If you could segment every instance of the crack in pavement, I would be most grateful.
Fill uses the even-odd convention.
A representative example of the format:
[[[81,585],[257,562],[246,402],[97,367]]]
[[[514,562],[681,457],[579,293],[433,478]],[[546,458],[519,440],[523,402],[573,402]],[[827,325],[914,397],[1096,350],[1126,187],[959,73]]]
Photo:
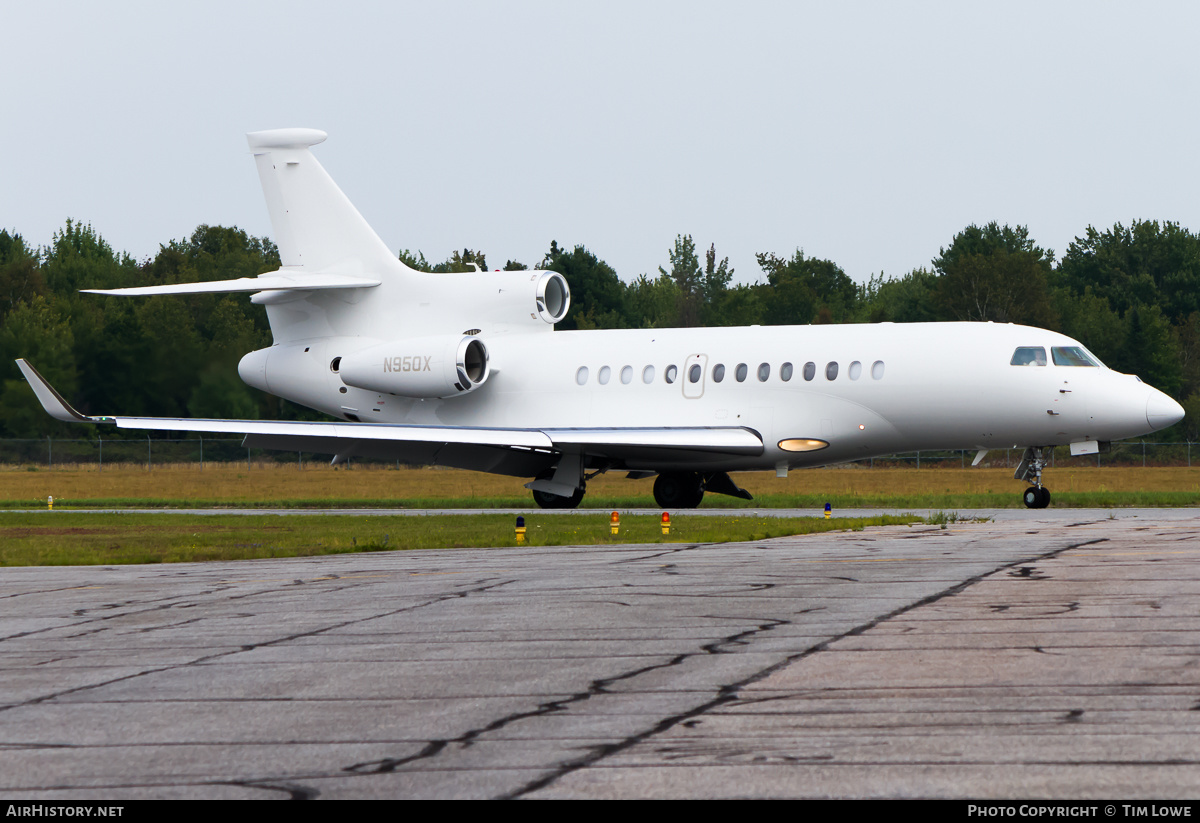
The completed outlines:
[[[514,581],[508,580],[469,589],[448,592],[424,602],[363,617],[350,619],[319,628],[280,637],[257,643],[241,645],[237,648],[205,655],[189,660],[149,669],[94,683],[74,687],[13,703],[0,705],[0,712],[15,708],[43,703],[60,697],[122,682],[136,678],[209,662],[259,648],[266,648],[298,639],[315,636],[338,629],[400,614],[502,587]]]
[[[819,653],[842,639],[858,636],[896,617],[921,607],[958,594],[989,577],[1016,567],[1049,559],[1067,551],[1099,543],[1108,542],[1108,538],[1098,538],[1075,543],[1030,557],[1008,562],[877,617],[838,635],[827,639],[804,650],[787,656],[782,660],[740,680],[720,687],[716,696],[686,711],[664,718],[645,730],[615,743],[594,747],[590,753],[561,764],[546,775],[496,799],[517,799],[547,787],[569,774],[594,765],[606,758],[626,750],[685,721],[689,721],[735,700],[739,691],[798,661]]]
[[[788,625],[790,621],[766,618],[754,628],[743,630],[705,645],[695,652],[680,653],[661,663],[641,667],[610,677],[593,680],[587,689],[564,698],[545,702],[530,710],[512,713],[477,729],[470,730],[454,738],[428,741],[422,752],[403,758],[388,758],[346,766],[342,771],[360,774],[394,773],[400,766],[436,757],[454,743],[463,748],[469,747],[482,736],[521,720],[562,712],[571,706],[588,700],[595,696],[608,693],[611,685],[651,672],[675,667],[694,657],[726,653],[719,646],[745,644],[745,638]]]

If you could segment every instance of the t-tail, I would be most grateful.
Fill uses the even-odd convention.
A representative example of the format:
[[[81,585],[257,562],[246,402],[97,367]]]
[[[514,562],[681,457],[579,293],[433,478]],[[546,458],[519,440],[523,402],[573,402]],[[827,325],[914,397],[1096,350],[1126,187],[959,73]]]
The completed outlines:
[[[348,386],[388,395],[418,398],[448,398],[481,388],[490,373],[488,341],[501,334],[547,332],[566,315],[571,301],[566,280],[557,272],[531,271],[434,274],[409,269],[384,243],[316,159],[310,148],[326,140],[326,134],[320,130],[292,128],[249,133],[247,139],[256,163],[282,267],[254,278],[95,291],[100,294],[127,295],[252,292],[251,302],[265,307],[274,345],[245,355],[238,372],[250,386],[353,420],[358,418],[355,409],[329,401]],[[422,356],[420,373],[404,364],[415,355]]]

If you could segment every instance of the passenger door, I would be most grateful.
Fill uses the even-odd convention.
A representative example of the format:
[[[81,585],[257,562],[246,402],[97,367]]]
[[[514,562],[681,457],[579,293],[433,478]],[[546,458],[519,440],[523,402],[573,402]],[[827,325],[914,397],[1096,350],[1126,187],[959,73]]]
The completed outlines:
[[[703,396],[706,377],[707,359],[706,354],[694,354],[687,357],[682,373],[683,397],[690,399],[697,399]]]

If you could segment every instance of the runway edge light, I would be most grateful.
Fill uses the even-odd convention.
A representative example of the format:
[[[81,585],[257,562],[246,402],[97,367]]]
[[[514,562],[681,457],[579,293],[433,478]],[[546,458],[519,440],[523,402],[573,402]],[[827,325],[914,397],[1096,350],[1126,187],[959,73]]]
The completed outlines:
[[[669,535],[671,526],[670,516],[668,512],[664,511],[661,517],[661,526],[663,535]]]
[[[611,513],[610,520],[611,534],[616,536],[619,532],[619,514],[616,510]]]

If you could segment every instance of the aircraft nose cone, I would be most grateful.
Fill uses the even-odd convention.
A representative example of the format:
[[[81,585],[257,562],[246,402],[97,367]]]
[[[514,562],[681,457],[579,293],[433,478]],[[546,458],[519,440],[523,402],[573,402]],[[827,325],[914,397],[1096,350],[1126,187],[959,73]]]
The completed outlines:
[[[1155,431],[1167,428],[1183,419],[1185,412],[1181,405],[1160,391],[1154,390],[1147,400],[1146,415],[1148,425]]]

